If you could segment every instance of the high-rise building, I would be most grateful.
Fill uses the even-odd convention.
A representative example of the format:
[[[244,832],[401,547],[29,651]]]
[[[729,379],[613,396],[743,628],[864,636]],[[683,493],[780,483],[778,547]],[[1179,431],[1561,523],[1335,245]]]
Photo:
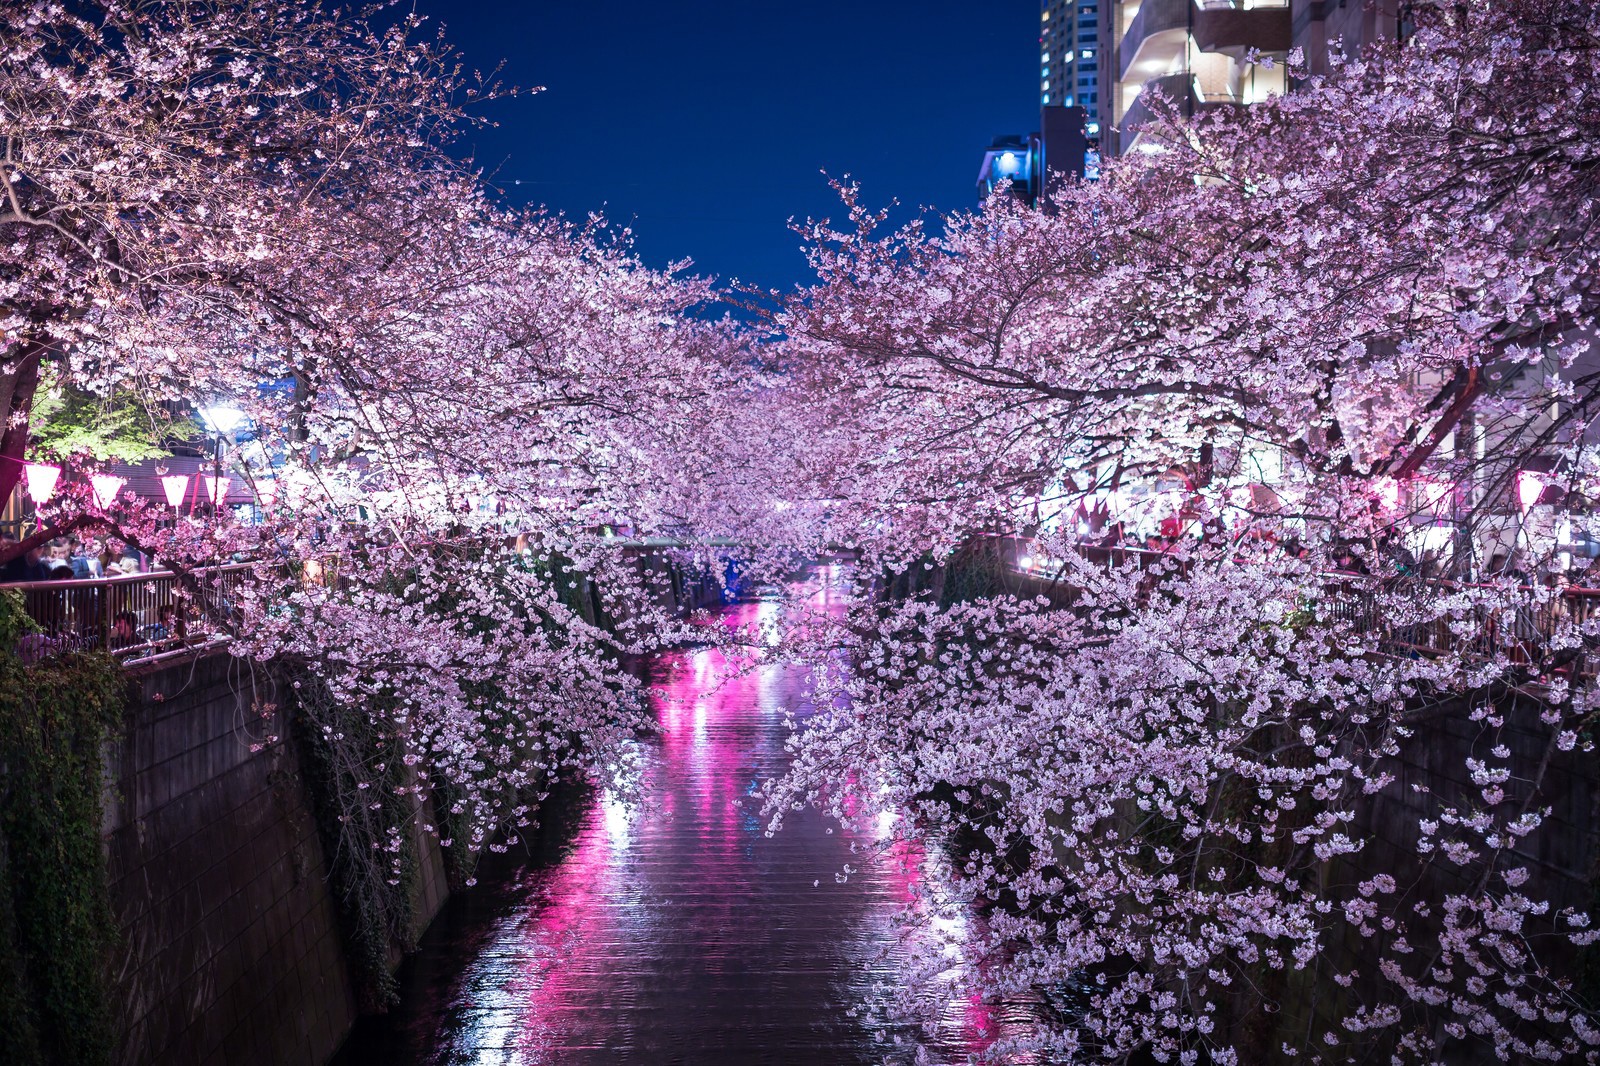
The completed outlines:
[[[1100,9],[1105,0],[1041,0],[1041,107],[1081,107],[1087,116],[1086,131],[1092,138],[1099,131]]]
[[[1289,88],[1283,61],[1292,47],[1302,48],[1311,73],[1325,72],[1329,44],[1338,39],[1349,52],[1377,39],[1393,39],[1404,31],[1409,0],[1099,0],[1098,96],[1102,153],[1116,156],[1134,148],[1151,113],[1139,97],[1147,87],[1157,88],[1190,114],[1202,108],[1249,104]],[[1271,65],[1248,61],[1252,52],[1273,61]]]

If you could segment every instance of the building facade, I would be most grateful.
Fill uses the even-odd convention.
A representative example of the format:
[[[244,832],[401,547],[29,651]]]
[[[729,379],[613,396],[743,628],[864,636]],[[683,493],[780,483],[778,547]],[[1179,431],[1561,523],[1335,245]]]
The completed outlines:
[[[1041,107],[1081,107],[1086,115],[1086,132],[1093,137],[1099,130],[1100,82],[1100,9],[1106,0],[1042,0],[1041,21]]]
[[[1135,149],[1151,113],[1140,95],[1147,89],[1157,90],[1177,102],[1187,115],[1204,108],[1248,104],[1289,89],[1284,62],[1291,48],[1301,48],[1311,73],[1326,72],[1329,46],[1341,40],[1346,51],[1355,51],[1369,42],[1399,37],[1406,29],[1408,0],[1098,0],[1098,95],[1101,152],[1114,156]],[[1249,60],[1256,55],[1273,60],[1271,66]]]

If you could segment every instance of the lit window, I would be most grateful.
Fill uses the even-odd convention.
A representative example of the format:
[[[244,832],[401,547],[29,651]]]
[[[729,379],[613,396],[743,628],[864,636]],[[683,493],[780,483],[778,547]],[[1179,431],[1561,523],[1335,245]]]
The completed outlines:
[[[1042,82],[1041,88],[1046,90],[1050,88],[1050,83],[1047,79]]]
[[[1093,58],[1094,53],[1092,49],[1083,49],[1080,54],[1081,59],[1088,59]]]
[[[1048,105],[1050,102],[1050,94],[1045,92],[1042,96],[1042,103]]]
[[[1063,105],[1068,107],[1073,106],[1073,98],[1070,94],[1063,99]]]
[[[1041,60],[1042,63],[1049,63],[1051,58],[1051,54],[1047,51],[1042,53]]]
[[[1046,10],[1042,12],[1042,21],[1048,21],[1050,17],[1050,11]]]

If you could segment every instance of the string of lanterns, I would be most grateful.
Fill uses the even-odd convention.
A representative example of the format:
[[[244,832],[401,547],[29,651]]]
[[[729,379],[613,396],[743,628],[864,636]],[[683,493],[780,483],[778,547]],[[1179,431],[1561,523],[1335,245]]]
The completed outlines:
[[[209,501],[213,507],[223,505],[234,482],[232,477],[206,474],[172,474],[159,477],[167,503],[178,511],[189,497],[192,484],[195,499]],[[61,474],[59,465],[27,461],[24,465],[26,493],[36,508],[44,506],[54,496]],[[91,490],[96,503],[102,510],[109,509],[119,492],[127,485],[128,479],[108,473],[95,473],[89,478]],[[255,494],[261,508],[270,509],[277,499],[277,488],[274,480],[263,480],[255,484]]]

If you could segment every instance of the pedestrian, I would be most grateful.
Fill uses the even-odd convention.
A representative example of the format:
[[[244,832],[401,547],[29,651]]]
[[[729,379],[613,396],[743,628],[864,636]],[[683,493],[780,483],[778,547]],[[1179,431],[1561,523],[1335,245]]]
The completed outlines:
[[[112,629],[109,638],[109,645],[112,650],[120,650],[143,643],[137,632],[137,618],[131,611],[121,611],[114,616]]]

